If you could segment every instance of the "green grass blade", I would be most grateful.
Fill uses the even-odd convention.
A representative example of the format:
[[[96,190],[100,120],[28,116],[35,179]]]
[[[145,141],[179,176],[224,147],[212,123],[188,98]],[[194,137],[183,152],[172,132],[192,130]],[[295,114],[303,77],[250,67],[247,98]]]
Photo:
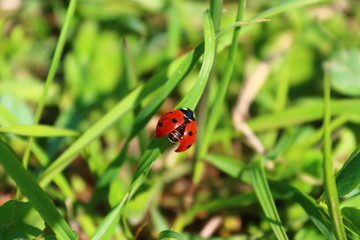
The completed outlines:
[[[1,154],[0,163],[4,168],[7,174],[12,177],[23,194],[28,198],[32,205],[39,213],[43,218],[44,220],[51,228],[56,234],[59,239],[77,239],[77,238],[64,219],[59,213],[56,208],[47,195],[40,187],[32,175],[24,169],[19,160],[15,154],[7,145],[0,141],[0,156]]]
[[[187,96],[183,100],[178,106],[187,106],[191,108],[194,108],[198,102],[203,91],[211,69],[214,60],[215,50],[215,34],[210,16],[207,10],[204,15],[204,33],[205,43],[204,60],[197,80]],[[143,155],[140,160],[140,164],[134,175],[132,183],[127,192],[128,194],[126,198],[129,200],[142,184],[151,168],[151,167],[154,162],[161,154],[168,143],[167,139],[161,138],[153,138],[144,154]],[[106,219],[101,225],[112,226],[106,230],[106,236],[102,228],[99,228],[96,234],[97,239],[108,239],[114,232],[116,224],[123,210],[121,207],[115,207],[109,215],[117,217],[106,217]],[[100,233],[101,230],[104,234]]]
[[[216,125],[221,117],[220,112],[225,100],[226,92],[228,88],[234,67],[237,50],[238,43],[238,39],[240,35],[240,27],[234,29],[232,37],[232,41],[223,76],[221,79],[219,88],[216,94],[217,98],[214,102],[207,119],[208,119],[206,129],[203,134],[203,138],[200,142],[202,143],[198,147],[198,157],[199,161],[196,162],[194,174],[194,181],[196,185],[200,181],[203,169],[201,161],[205,155],[209,146],[210,140],[213,134]],[[245,10],[246,0],[241,0],[238,4],[237,15],[235,21],[241,21],[243,17]]]
[[[71,0],[68,8],[63,27],[62,27],[53,58],[51,64],[49,72],[46,79],[45,86],[40,98],[36,111],[34,119],[34,125],[38,124],[44,107],[49,89],[53,81],[57,68],[65,43],[67,35],[69,31],[69,27],[75,11],[77,3],[77,0]],[[23,163],[26,168],[29,160],[31,146],[33,141],[33,137],[29,137],[29,141],[24,153],[23,158]]]
[[[257,132],[260,131],[280,128],[304,123],[321,119],[323,115],[323,102],[318,100],[311,100],[302,103],[296,106],[286,109],[282,112],[269,114],[267,115],[262,115],[256,118],[250,119],[248,123],[252,130]],[[355,114],[360,111],[360,100],[357,99],[345,100],[338,99],[333,101],[332,100],[331,111],[332,116],[335,116],[345,114],[352,112]]]
[[[335,235],[338,240],[342,240],[347,239],[345,234],[344,225],[342,221],[341,210],[340,212],[339,202],[336,184],[334,174],[332,154],[332,145],[331,128],[330,124],[331,118],[330,106],[331,102],[330,91],[330,81],[327,73],[325,73],[324,82],[324,118],[323,122],[324,132],[324,145],[323,149],[324,155],[323,166],[325,186],[325,190],[332,224]]]
[[[184,240],[188,240],[185,237],[178,233],[174,231],[169,230],[165,230],[161,232],[160,232],[158,236],[158,240],[169,239]]]
[[[188,107],[194,110],[198,103],[203,92],[210,74],[213,65],[215,53],[215,34],[213,26],[212,21],[208,12],[205,12],[204,17],[204,39],[205,45],[204,56],[204,60],[197,80],[192,88],[186,97],[184,97],[182,101],[176,107]]]
[[[336,183],[338,191],[339,197],[343,196],[347,194],[358,186],[359,186],[360,182],[360,146],[358,146],[351,155],[337,174],[336,179]]]
[[[281,240],[288,239],[286,232],[282,224],[274,202],[265,174],[262,164],[261,160],[257,160],[252,163],[250,170],[250,176],[254,189],[259,201],[262,208],[277,238]]]
[[[118,213],[121,212],[122,209],[124,205],[124,201],[123,201],[117,205],[110,214],[108,214],[97,229],[96,233],[94,235],[91,239],[94,240],[98,240],[109,239],[113,236],[114,230],[118,224],[119,222],[120,217]],[[126,202],[127,196],[124,199]]]
[[[42,137],[46,137],[65,136],[75,136],[79,134],[77,132],[72,130],[62,129],[44,125],[14,125],[16,126],[12,126],[0,127],[0,132],[9,133],[25,136]]]

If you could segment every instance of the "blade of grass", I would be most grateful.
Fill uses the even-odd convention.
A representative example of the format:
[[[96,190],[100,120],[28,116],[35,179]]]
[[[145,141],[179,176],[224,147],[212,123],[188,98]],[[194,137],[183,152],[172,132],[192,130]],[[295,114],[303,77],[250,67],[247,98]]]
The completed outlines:
[[[308,101],[302,104],[287,109],[282,112],[265,115],[260,116],[249,120],[248,123],[252,130],[257,132],[265,130],[273,129],[300,124],[321,119],[323,115],[323,101]],[[331,112],[333,116],[340,115],[351,112],[360,112],[360,100],[354,99],[348,100],[333,100],[331,107]],[[305,111],[308,114],[304,114]]]
[[[193,180],[196,185],[200,181],[203,170],[203,163],[201,162],[207,151],[210,141],[212,135],[216,125],[218,122],[221,116],[219,113],[224,102],[227,89],[229,85],[235,62],[236,55],[238,43],[238,39],[240,35],[240,27],[234,29],[232,37],[232,41],[231,46],[229,50],[229,55],[225,67],[224,74],[220,82],[219,88],[216,94],[216,102],[215,100],[211,109],[208,119],[203,138],[200,145],[198,147],[198,154],[194,172]],[[234,21],[241,21],[243,17],[245,9],[246,4],[246,0],[240,0],[238,6],[236,20]]]
[[[197,146],[203,141],[207,119],[209,104],[209,94],[211,89],[212,89],[214,78],[218,48],[218,39],[216,38],[215,46],[215,50],[214,63],[210,73],[208,81],[203,94],[200,99],[199,106],[197,112],[197,134],[196,141],[195,145]],[[215,32],[218,32],[221,24],[222,9],[223,1],[221,0],[210,0],[210,15],[212,18]],[[194,158],[196,162],[195,165],[196,167],[193,169],[199,169],[196,171],[202,171],[204,167],[202,160],[198,157],[199,153],[199,148],[197,147],[195,150],[195,156]]]
[[[0,132],[9,133],[25,136],[40,137],[46,137],[65,136],[75,136],[79,134],[75,131],[66,129],[61,129],[45,125],[11,125],[13,126],[0,127]]]
[[[45,104],[47,95],[54,78],[65,43],[71,21],[73,18],[77,3],[77,0],[71,0],[67,11],[63,27],[62,27],[59,38],[51,64],[49,72],[46,79],[45,86],[40,98],[36,111],[34,119],[34,125],[38,125]],[[28,163],[30,154],[31,146],[33,141],[33,137],[30,137],[26,148],[23,157],[23,165],[27,168]]]
[[[330,82],[329,77],[327,72],[325,72],[324,81],[324,117],[323,121],[324,131],[324,141],[323,152],[324,156],[323,165],[325,190],[331,218],[331,221],[335,235],[338,240],[342,240],[347,239],[345,232],[340,209],[339,204],[338,195],[334,173],[333,165],[332,161],[332,147],[331,128],[330,124],[331,118],[330,106],[331,102],[330,91]]]
[[[178,105],[178,107],[183,106],[187,106],[193,109],[197,104],[204,89],[214,60],[215,48],[215,34],[210,16],[209,15],[208,10],[204,14],[204,35],[205,43],[204,60],[197,80],[187,96]],[[140,160],[140,164],[135,173],[132,183],[127,191],[127,196],[121,201],[123,202],[129,200],[139,188],[145,179],[155,160],[160,156],[168,142],[166,139],[153,138],[144,154],[143,155]],[[119,220],[122,212],[122,202],[109,213],[109,216],[117,216],[115,217],[106,217],[99,228],[97,230],[94,239],[109,239],[112,235],[114,233],[115,227]]]
[[[288,239],[286,232],[282,224],[274,202],[265,174],[261,160],[256,160],[251,164],[250,173],[251,182],[253,185],[254,189],[259,201],[262,208],[278,240],[279,239]]]
[[[51,228],[55,233],[59,239],[65,239],[63,240],[72,239],[77,239],[77,238],[64,219],[57,210],[55,206],[51,201],[47,195],[41,188],[37,183],[33,176],[22,166],[19,160],[15,154],[5,143],[0,140],[0,156],[1,154],[0,163],[4,168],[6,172],[14,180],[21,191],[29,200],[34,208],[37,210],[44,220]]]
[[[329,220],[325,217],[320,208],[316,203],[314,199],[295,188],[282,182],[273,181],[269,180],[269,184],[274,194],[274,198],[285,198],[297,203],[301,205],[304,210],[309,216],[313,223],[317,226],[320,231],[327,239],[332,240],[336,240],[332,230]],[[243,172],[244,166],[239,165],[237,160],[228,157],[212,155],[207,155],[206,159],[219,169],[230,176],[241,180],[248,183],[251,183],[250,179],[247,174],[247,171]],[[211,210],[212,208],[206,208],[204,209]],[[212,203],[210,203],[204,205],[206,206]]]

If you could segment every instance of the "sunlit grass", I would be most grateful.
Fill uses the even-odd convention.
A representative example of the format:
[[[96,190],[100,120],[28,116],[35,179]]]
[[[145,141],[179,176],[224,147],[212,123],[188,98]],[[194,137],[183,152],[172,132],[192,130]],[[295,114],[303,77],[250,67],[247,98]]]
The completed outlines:
[[[11,10],[1,9],[0,26],[3,33],[0,40],[0,164],[1,190],[0,223],[0,238],[47,238],[55,235],[59,239],[312,239],[359,239],[360,231],[359,206],[360,160],[358,147],[360,115],[360,89],[357,77],[360,52],[355,31],[359,25],[359,3],[347,2],[342,10],[325,1],[312,0],[306,1],[290,0],[277,3],[209,1],[191,2],[176,1],[120,2],[113,1],[87,2],[72,0],[68,3],[33,1],[25,2]],[[198,140],[192,148],[180,154],[174,152],[173,145],[165,138],[155,138],[154,133],[156,121],[162,113],[181,107],[193,108],[197,117]],[[323,65],[326,61],[327,67],[325,75]]]

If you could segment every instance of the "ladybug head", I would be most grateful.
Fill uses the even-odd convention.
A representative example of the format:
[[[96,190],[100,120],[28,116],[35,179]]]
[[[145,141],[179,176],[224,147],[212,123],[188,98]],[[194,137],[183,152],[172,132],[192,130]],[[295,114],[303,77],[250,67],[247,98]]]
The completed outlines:
[[[185,117],[191,120],[195,121],[195,116],[192,110],[191,110],[187,108],[180,108],[180,110],[184,113]]]

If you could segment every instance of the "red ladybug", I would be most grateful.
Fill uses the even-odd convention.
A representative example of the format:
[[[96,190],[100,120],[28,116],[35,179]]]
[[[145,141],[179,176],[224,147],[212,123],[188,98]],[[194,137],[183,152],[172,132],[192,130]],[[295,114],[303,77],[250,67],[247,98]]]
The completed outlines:
[[[180,143],[178,147],[174,152],[180,152],[184,151],[188,149],[192,146],[195,141],[196,137],[196,126],[195,117],[193,111],[187,108],[182,108],[170,111],[166,113],[159,119],[156,130],[156,136],[160,138],[168,134],[168,139],[172,142],[176,143],[178,142]]]

